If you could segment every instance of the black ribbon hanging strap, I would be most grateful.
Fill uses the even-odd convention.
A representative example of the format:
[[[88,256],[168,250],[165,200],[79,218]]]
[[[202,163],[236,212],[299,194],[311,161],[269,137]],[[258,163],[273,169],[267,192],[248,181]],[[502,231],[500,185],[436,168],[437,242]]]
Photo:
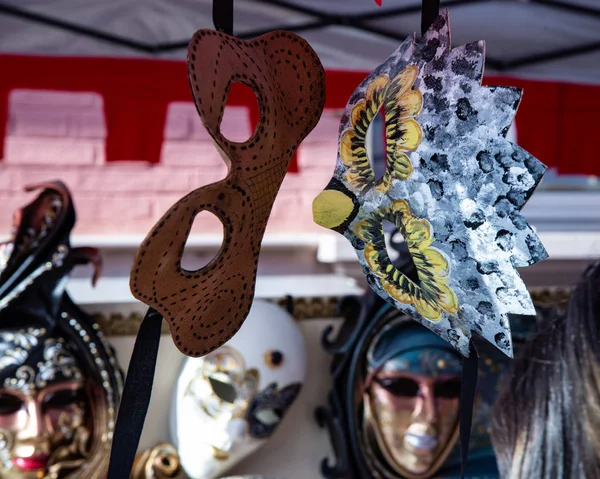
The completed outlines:
[[[423,0],[422,3],[421,31],[422,36],[430,27],[438,16],[439,16],[440,0]]]
[[[295,304],[295,302],[293,296],[289,294],[285,296],[286,303],[285,308],[288,313],[292,316],[294,316]]]
[[[467,465],[474,403],[478,374],[478,353],[473,343],[471,341],[470,346],[469,358],[463,358],[459,420],[460,423],[459,428],[461,455],[461,479],[464,479]]]
[[[154,378],[162,327],[162,317],[156,310],[149,308],[142,322],[137,336],[128,370],[114,433],[107,479],[129,479],[135,458],[150,401]]]
[[[234,0],[213,0],[213,23],[217,31],[220,31],[229,35],[233,35],[234,11]]]

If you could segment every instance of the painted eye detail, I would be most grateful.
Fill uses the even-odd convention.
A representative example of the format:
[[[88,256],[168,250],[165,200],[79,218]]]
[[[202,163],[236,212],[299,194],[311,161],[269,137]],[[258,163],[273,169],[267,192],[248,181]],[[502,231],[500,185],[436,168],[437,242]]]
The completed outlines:
[[[43,408],[45,410],[53,409],[60,410],[68,406],[82,402],[84,399],[84,393],[82,389],[75,390],[66,389],[62,390],[59,390],[49,394],[44,397]]]
[[[383,388],[391,394],[398,397],[416,397],[419,393],[419,384],[414,380],[407,378],[376,378],[375,381]]]
[[[461,380],[458,378],[438,382],[435,386],[434,390],[436,398],[454,399],[460,397],[461,385]]]
[[[0,394],[0,416],[14,414],[20,410],[24,405],[23,401],[19,398],[10,394]]]
[[[283,362],[284,358],[283,353],[277,350],[269,350],[265,355],[265,362],[271,369],[275,369],[281,366]]]
[[[214,393],[218,397],[223,401],[232,404],[236,401],[237,397],[237,392],[235,386],[225,378],[217,378],[212,376],[208,378]]]
[[[281,412],[271,408],[264,408],[260,409],[254,413],[254,417],[264,425],[268,427],[272,427],[280,423],[281,419]]]

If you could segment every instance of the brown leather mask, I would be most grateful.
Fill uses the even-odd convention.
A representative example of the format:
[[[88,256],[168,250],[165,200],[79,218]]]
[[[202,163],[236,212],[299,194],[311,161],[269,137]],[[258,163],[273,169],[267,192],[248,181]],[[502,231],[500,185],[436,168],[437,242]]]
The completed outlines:
[[[319,59],[307,42],[293,33],[278,31],[267,34],[249,42],[213,30],[199,30],[193,38],[188,51],[189,80],[199,115],[230,171],[224,180],[195,190],[175,204],[162,218],[145,239],[137,254],[131,274],[131,290],[136,298],[157,310],[167,321],[175,343],[180,351],[189,356],[197,357],[205,355],[221,346],[237,332],[247,315],[253,299],[260,246],[271,209],[295,149],[316,125],[324,108],[325,94],[324,71]],[[224,225],[224,240],[216,259],[198,271],[186,271],[180,266],[185,244],[196,214],[205,210],[215,214]],[[230,87],[237,81],[252,88],[257,96],[260,112],[258,126],[249,140],[243,143],[231,142],[221,134],[220,127]]]

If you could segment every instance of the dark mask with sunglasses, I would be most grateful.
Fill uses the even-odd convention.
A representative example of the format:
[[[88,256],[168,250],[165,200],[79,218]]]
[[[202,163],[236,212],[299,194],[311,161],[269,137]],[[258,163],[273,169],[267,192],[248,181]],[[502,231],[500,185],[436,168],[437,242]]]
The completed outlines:
[[[456,442],[458,433],[461,363],[460,354],[442,339],[420,326],[399,318],[383,327],[376,335],[367,353],[367,374],[363,392],[364,409],[363,418],[363,434],[373,449],[377,449],[391,467],[402,477],[428,477],[445,461]]]
[[[416,323],[409,317],[370,294],[363,298],[347,297],[341,304],[346,320],[335,341],[331,342],[326,332],[324,340],[326,348],[333,356],[333,387],[330,392],[329,407],[317,409],[317,418],[329,431],[337,463],[332,465],[324,460],[320,471],[326,479],[342,477],[349,479],[427,479],[432,478],[455,479],[460,477],[461,457],[458,439],[462,367],[460,353],[432,332]],[[497,396],[499,381],[508,370],[510,360],[491,345],[479,341],[479,378],[476,390],[469,458],[466,464],[466,478],[499,478],[490,438],[491,409]],[[535,317],[515,317],[511,323],[515,330],[515,346],[521,346],[521,336],[525,337],[535,325]]]
[[[417,479],[434,478],[455,479],[460,477],[459,412],[462,367],[460,353],[444,340],[388,304],[373,291],[362,297],[346,297],[339,306],[346,320],[334,341],[327,330],[323,339],[326,350],[333,355],[333,382],[328,408],[318,408],[317,417],[321,424],[328,427],[337,463],[333,465],[324,460],[320,470],[326,479],[344,477],[348,479]],[[466,478],[499,478],[489,433],[491,412],[497,393],[499,379],[506,373],[510,360],[492,345],[483,341],[477,341],[480,359],[469,456],[466,466]],[[396,230],[390,237],[390,247],[399,254],[393,265],[413,281],[418,276],[406,244],[398,240],[399,235]],[[510,318],[515,346],[519,346],[535,325],[535,317],[519,316]]]

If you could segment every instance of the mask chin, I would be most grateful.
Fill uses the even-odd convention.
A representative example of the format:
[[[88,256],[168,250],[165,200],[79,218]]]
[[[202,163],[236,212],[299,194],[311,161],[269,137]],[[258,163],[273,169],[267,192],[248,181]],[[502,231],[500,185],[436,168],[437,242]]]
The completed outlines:
[[[179,380],[176,392],[176,407],[172,417],[174,442],[177,446],[182,468],[191,479],[219,479],[225,472],[261,446],[264,441],[250,436],[245,415],[256,390],[247,377],[253,375],[244,370],[243,360],[232,361],[236,354],[226,348],[215,352],[227,361],[220,362],[209,355],[205,358],[187,360]],[[215,364],[220,365],[215,372]]]
[[[178,398],[178,414],[176,434],[180,459],[182,467],[188,476],[193,479],[213,479],[220,478],[225,472],[261,446],[264,441],[249,436],[247,422],[241,418],[212,418],[205,414],[200,405],[193,404],[185,398]]]

